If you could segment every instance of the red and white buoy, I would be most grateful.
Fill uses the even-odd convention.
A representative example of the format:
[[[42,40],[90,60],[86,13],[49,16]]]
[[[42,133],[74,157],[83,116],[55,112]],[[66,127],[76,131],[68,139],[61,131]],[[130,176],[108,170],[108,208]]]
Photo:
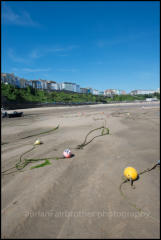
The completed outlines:
[[[66,149],[65,151],[64,149],[63,156],[66,158],[70,158],[72,155],[71,151],[69,150],[71,149]]]

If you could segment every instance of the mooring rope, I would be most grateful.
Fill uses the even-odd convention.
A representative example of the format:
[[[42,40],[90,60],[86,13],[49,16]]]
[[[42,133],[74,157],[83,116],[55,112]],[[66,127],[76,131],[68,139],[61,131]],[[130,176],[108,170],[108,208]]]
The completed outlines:
[[[44,134],[52,132],[58,129],[59,128],[59,124],[56,128],[51,129],[47,131],[42,132],[35,134],[29,135],[25,137],[17,139],[17,140],[29,138],[34,136],[38,136]],[[8,144],[11,142],[4,142],[2,143],[0,144],[2,145]]]
[[[137,204],[132,203],[134,202],[129,201],[128,197],[123,193],[122,189],[122,185],[127,182],[128,182],[128,179],[124,179],[126,180],[122,180],[124,181],[120,184],[119,189],[121,195],[126,199],[128,203],[138,211],[140,211],[138,212],[142,211],[140,207],[139,209],[136,205]]]
[[[25,168],[28,164],[39,161],[44,161],[44,163],[43,163],[38,166],[38,165],[31,168],[35,168],[43,166],[50,164],[48,159],[57,160],[66,158],[63,156],[58,157],[52,156],[54,157],[49,157],[33,159],[24,159],[22,162],[22,157],[28,153],[32,151],[36,148],[36,145],[33,146],[33,147],[20,155],[19,162],[13,167],[6,170],[2,172],[3,175],[7,175],[11,173],[6,173],[7,172],[12,169],[16,169],[16,170],[20,171]],[[79,145],[75,148],[72,149],[82,149],[87,145],[92,142],[95,138],[105,135],[109,134],[109,129],[104,126],[101,127],[97,128],[96,128],[88,132],[83,143]],[[87,143],[87,137],[93,132],[100,129],[102,129],[102,130],[101,134],[94,137],[90,140]],[[59,126],[57,126],[57,127],[49,131],[43,132],[44,133],[39,133],[38,135],[46,133],[48,133],[57,129],[58,129]],[[30,135],[32,136],[27,136],[29,137],[34,136],[36,135]],[[46,165],[45,163],[46,161]],[[13,171],[15,172],[17,171]]]
[[[122,181],[119,187],[120,194],[127,200],[128,204],[135,208],[137,211],[142,212],[143,212],[142,208],[138,208],[133,202],[129,200],[128,196],[123,193],[122,189],[122,185],[129,181],[128,179],[124,179],[123,182]],[[159,165],[160,165],[159,160],[158,163],[157,163],[150,168],[148,168],[139,173],[138,172],[138,176],[139,176],[147,172],[149,172],[154,169]],[[158,221],[158,220],[151,216],[148,217],[150,217],[154,220],[157,221]]]
[[[24,139],[35,136],[40,136],[38,135],[49,133],[54,131],[58,129],[59,128],[59,124],[57,127],[47,131],[36,134],[26,136],[26,137],[21,138],[19,139]]]
[[[45,160],[48,158],[40,159],[25,159],[22,163],[22,157],[26,154],[32,151],[36,148],[36,145],[33,146],[33,147],[20,155],[19,162],[13,167],[1,172],[3,175],[7,175],[11,173],[6,173],[7,172],[12,169],[22,170],[22,169],[30,163],[32,162]],[[37,136],[41,134],[52,132],[58,129],[59,128],[59,124],[57,127],[47,131],[39,133],[36,135],[31,135],[26,137],[28,137]],[[10,172],[12,173],[14,172]]]
[[[82,144],[79,145],[75,148],[78,149],[82,149],[87,145],[92,142],[95,138],[105,135],[108,135],[109,133],[109,128],[107,128],[104,126],[97,128],[90,131],[85,137],[85,139]],[[89,141],[87,143],[87,137],[93,132],[97,130],[100,130],[98,129],[102,129],[102,130],[101,134],[94,137]]]

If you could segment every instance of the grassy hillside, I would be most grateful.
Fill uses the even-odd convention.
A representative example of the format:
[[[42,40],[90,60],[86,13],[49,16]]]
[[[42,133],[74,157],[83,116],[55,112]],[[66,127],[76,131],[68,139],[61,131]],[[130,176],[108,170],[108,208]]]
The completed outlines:
[[[139,95],[135,96],[127,95],[118,95],[111,97],[97,96],[90,94],[82,94],[69,92],[59,91],[54,91],[50,92],[41,90],[33,89],[34,88],[28,86],[26,89],[20,89],[14,86],[8,84],[6,85],[2,83],[1,86],[1,91],[2,97],[6,98],[10,101],[15,101],[21,103],[29,102],[42,103],[58,102],[69,103],[83,103],[87,102],[98,103],[98,102],[103,103],[107,103],[115,101],[126,101],[143,100],[148,97],[152,97],[156,96],[159,100],[161,95],[157,93],[149,95]]]

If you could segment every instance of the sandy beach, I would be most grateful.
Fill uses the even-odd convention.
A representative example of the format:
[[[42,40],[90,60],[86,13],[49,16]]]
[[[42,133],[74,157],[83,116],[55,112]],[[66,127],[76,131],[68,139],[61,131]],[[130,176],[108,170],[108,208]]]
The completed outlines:
[[[58,130],[40,135],[37,137],[44,143],[36,146],[34,150],[26,154],[24,158],[46,158],[62,156],[64,149],[70,148],[74,156],[68,159],[50,160],[51,164],[40,168],[30,169],[30,167],[39,163],[32,163],[24,168],[21,172],[14,172],[10,174],[1,174],[2,184],[2,238],[26,239],[31,238],[67,238],[88,238],[92,239],[123,238],[160,238],[160,167],[158,166],[153,170],[142,175],[134,184],[136,188],[132,189],[129,182],[123,185],[122,189],[130,201],[143,210],[141,214],[121,196],[119,189],[125,167],[132,166],[139,172],[151,167],[160,159],[160,104],[156,103],[141,103],[98,105],[70,107],[56,107],[23,109],[24,114],[23,118],[14,118],[2,119],[1,129],[2,133],[1,140],[2,172],[14,166],[19,161],[20,155],[32,148],[37,136],[28,136],[51,130],[59,125]],[[82,143],[87,133],[91,130],[103,126],[105,123],[111,134],[98,137],[82,149],[76,149],[76,146]],[[89,138],[99,135],[101,131],[95,131]]]

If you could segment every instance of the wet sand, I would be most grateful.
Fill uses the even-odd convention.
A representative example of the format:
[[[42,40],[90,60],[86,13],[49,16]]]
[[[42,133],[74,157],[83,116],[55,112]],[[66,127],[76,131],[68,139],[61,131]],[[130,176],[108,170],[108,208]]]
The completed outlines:
[[[75,156],[69,159],[50,160],[52,164],[44,167],[30,170],[34,163],[26,167],[23,172],[17,172],[2,176],[2,238],[16,238],[20,239],[35,238],[88,238],[92,239],[97,238],[101,239],[114,238],[160,238],[160,166],[149,172],[144,174],[133,184],[137,187],[133,190],[128,182],[122,188],[128,199],[142,209],[141,214],[134,208],[121,196],[119,189],[124,168],[132,165],[138,172],[151,167],[160,159],[160,107],[158,103],[139,104],[95,105],[90,106],[23,109],[24,117],[20,118],[2,119],[2,144],[1,148],[2,164],[2,171],[14,166],[19,159],[20,155],[31,148],[37,137],[25,137],[49,130],[59,125],[59,130],[38,136],[44,144],[38,146],[31,152],[26,154],[25,158],[48,158],[54,156],[62,156],[63,149],[70,148]],[[91,130],[102,126],[105,122],[111,134],[96,138],[82,150],[74,149],[77,145],[82,143],[87,133]],[[99,134],[101,132],[95,132],[92,136]]]

